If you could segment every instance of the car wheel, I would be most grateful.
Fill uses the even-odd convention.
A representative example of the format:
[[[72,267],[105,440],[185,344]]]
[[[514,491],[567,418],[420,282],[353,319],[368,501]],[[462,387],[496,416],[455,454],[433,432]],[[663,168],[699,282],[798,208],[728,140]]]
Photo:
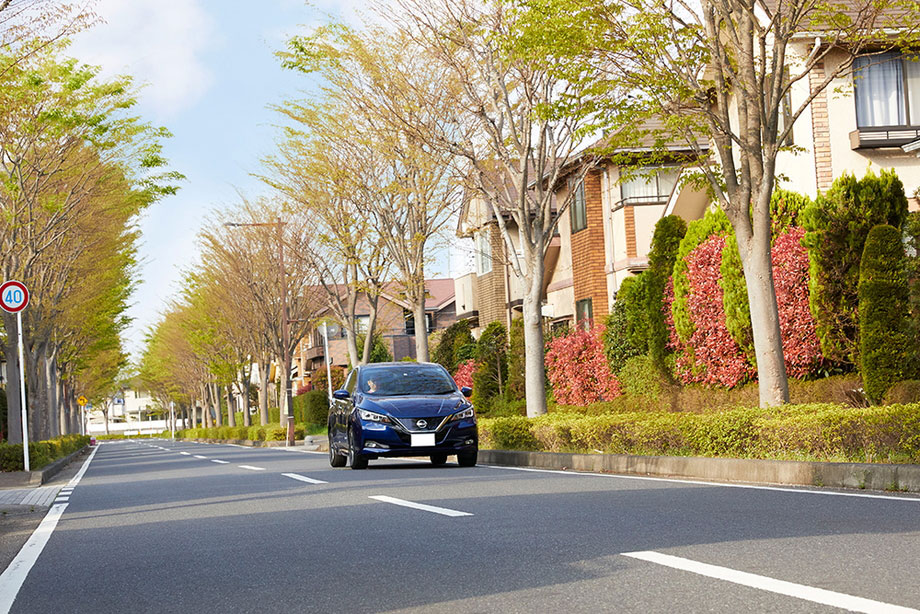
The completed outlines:
[[[368,465],[368,459],[359,453],[355,451],[352,433],[349,432],[348,439],[348,456],[347,458],[349,467],[354,470],[358,470],[365,469]]]
[[[430,460],[432,465],[437,466],[441,466],[445,464],[447,460],[447,454],[443,453],[434,454],[430,455]]]
[[[332,442],[332,436],[329,432],[329,461],[331,466],[337,468],[346,466],[347,458],[345,455],[340,454],[336,451]]]
[[[478,448],[473,450],[465,452],[458,453],[457,456],[458,464],[462,467],[470,467],[475,466],[477,462],[478,452]]]

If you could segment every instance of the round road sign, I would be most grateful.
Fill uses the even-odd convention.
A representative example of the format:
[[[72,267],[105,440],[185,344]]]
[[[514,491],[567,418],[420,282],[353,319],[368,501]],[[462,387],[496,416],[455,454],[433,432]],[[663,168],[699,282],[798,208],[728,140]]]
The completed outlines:
[[[15,313],[21,311],[28,305],[30,296],[28,290],[24,284],[18,281],[11,280],[0,285],[0,307],[6,311],[11,313]]]

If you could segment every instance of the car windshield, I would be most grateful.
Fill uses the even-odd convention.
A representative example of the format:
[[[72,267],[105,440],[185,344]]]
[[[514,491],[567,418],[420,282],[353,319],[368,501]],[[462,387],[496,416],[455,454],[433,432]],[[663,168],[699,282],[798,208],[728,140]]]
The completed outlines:
[[[368,368],[361,371],[359,379],[359,386],[362,393],[380,396],[439,395],[452,393],[457,391],[455,383],[446,371],[438,365],[407,366],[399,366]]]

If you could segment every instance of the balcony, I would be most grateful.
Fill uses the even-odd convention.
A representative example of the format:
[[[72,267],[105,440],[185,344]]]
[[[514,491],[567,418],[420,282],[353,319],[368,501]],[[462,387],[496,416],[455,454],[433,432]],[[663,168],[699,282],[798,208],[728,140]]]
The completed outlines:
[[[852,150],[879,148],[900,147],[920,138],[920,126],[884,126],[882,127],[862,127],[849,133],[850,142]]]
[[[323,345],[318,345],[320,346],[315,346],[306,350],[303,355],[306,360],[312,360],[324,357]]]

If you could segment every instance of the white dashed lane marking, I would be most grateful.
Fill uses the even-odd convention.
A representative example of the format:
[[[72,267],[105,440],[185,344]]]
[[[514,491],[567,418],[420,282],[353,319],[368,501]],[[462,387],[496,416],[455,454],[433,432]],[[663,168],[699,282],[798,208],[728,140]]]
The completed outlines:
[[[219,464],[229,464],[229,461],[227,461],[216,459],[211,459],[211,463],[212,462]]]
[[[622,553],[623,556],[641,560],[737,584],[851,611],[869,614],[918,614],[920,611],[913,609],[804,585],[789,582],[723,567],[712,565],[674,556],[651,551]]]
[[[297,474],[291,473],[282,473],[283,476],[296,480],[312,484],[324,484],[328,483],[328,482],[311,478]]]
[[[379,501],[396,505],[434,513],[446,516],[452,517],[473,516],[471,513],[417,503],[387,496],[370,496],[369,498]]]
[[[252,466],[248,465],[239,465],[239,468],[241,468],[254,471],[264,471],[265,469],[261,467]]]

